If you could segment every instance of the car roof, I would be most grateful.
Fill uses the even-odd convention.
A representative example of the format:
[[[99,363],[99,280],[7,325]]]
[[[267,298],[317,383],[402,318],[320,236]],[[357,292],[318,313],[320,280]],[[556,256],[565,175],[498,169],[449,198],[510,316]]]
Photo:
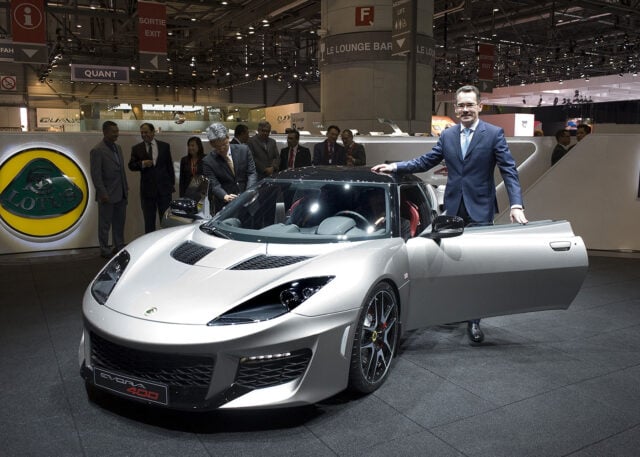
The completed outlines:
[[[377,183],[400,184],[416,182],[422,182],[419,178],[411,174],[396,174],[376,173],[372,172],[370,167],[366,166],[355,167],[337,166],[311,166],[282,171],[273,177],[274,179],[293,180],[335,181],[340,182],[356,182]]]

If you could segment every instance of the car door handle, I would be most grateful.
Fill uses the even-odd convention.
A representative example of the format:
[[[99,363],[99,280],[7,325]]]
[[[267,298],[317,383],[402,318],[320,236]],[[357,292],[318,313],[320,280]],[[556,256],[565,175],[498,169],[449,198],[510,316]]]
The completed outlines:
[[[554,241],[550,242],[550,244],[551,248],[555,251],[567,251],[569,250],[571,246],[571,242],[569,241]]]

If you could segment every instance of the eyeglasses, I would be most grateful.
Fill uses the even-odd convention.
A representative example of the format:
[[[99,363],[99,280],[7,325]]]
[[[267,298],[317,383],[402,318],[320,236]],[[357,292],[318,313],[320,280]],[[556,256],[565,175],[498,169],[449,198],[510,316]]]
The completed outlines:
[[[468,109],[475,108],[477,105],[477,103],[458,103],[456,106],[457,109]]]

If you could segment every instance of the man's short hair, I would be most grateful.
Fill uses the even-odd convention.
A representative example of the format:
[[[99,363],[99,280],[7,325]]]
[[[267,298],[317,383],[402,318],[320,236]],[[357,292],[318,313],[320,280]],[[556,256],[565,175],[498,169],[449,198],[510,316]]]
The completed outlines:
[[[472,92],[476,94],[477,103],[480,103],[481,98],[479,89],[475,86],[471,85],[465,85],[456,90],[456,98],[460,93],[465,92]]]
[[[223,139],[228,138],[228,131],[226,127],[221,123],[216,122],[210,125],[207,129],[206,134],[207,132],[207,137],[209,141],[214,141]]]
[[[234,132],[234,136],[237,137],[243,134],[249,130],[248,126],[244,124],[239,124],[235,127]]]
[[[264,120],[263,120],[259,122],[258,126],[258,130],[260,130],[264,128],[268,128],[270,132],[271,130],[271,125],[268,121]]]
[[[154,125],[148,122],[146,122],[140,125],[140,129],[141,129],[145,126],[147,126],[151,132],[155,132],[155,128]]]
[[[117,125],[115,122],[108,120],[102,124],[102,129],[103,133],[110,129],[112,127],[117,127]]]
[[[295,134],[295,136],[299,141],[300,136],[300,132],[296,129],[292,128],[286,128],[285,130],[285,134],[287,134],[291,133]]]
[[[577,124],[576,130],[580,129],[584,130],[586,134],[590,134],[591,132],[591,126],[587,125],[589,124],[582,123],[578,125]]]
[[[334,129],[338,131],[339,134],[340,132],[340,128],[338,126],[334,125],[329,125],[327,129],[327,134],[330,130]]]
[[[558,130],[555,135],[555,137],[558,141],[561,137],[563,137],[565,133],[569,133],[570,136],[570,132],[567,130],[563,128],[563,129]]]

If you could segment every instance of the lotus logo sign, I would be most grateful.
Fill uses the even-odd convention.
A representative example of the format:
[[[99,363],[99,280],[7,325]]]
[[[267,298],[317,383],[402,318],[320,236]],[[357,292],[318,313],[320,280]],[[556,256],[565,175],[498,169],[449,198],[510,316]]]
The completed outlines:
[[[86,208],[88,197],[87,179],[78,165],[65,155],[57,151],[44,148],[34,148],[21,151],[12,156],[0,166],[0,219],[11,228],[22,234],[33,237],[49,237],[61,234],[76,225]]]

